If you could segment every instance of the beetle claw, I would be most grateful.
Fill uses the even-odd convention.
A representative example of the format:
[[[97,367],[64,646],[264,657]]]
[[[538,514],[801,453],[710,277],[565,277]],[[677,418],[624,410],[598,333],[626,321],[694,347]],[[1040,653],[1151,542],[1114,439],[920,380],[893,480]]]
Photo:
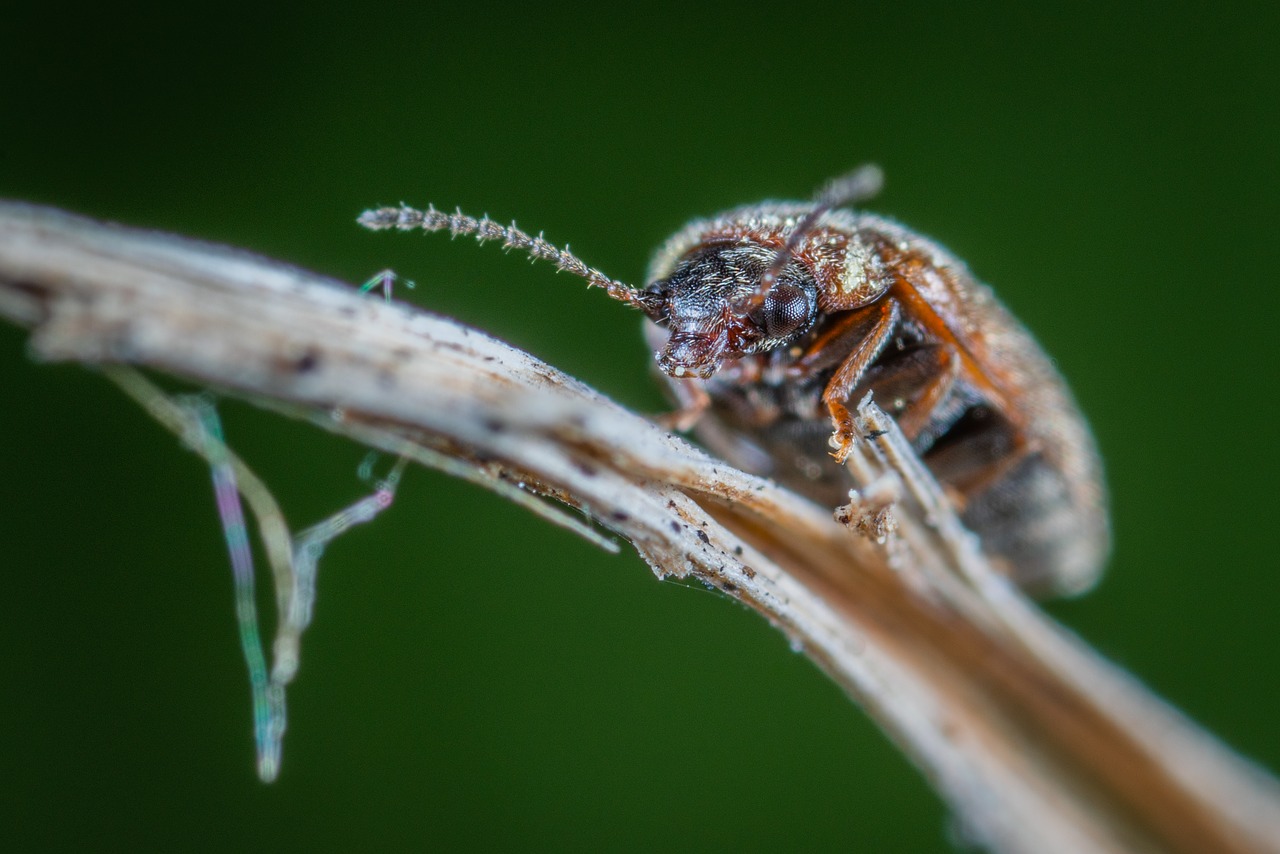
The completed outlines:
[[[856,441],[856,434],[852,421],[841,421],[828,442],[834,450],[831,455],[842,466],[852,451]]]

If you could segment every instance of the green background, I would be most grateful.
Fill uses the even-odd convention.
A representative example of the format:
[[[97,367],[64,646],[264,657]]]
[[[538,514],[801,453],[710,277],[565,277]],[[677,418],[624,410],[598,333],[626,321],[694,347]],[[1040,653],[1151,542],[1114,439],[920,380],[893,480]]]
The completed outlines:
[[[361,232],[352,220],[366,206],[405,200],[518,219],[616,277],[639,281],[652,248],[690,217],[765,198],[804,197],[825,178],[866,160],[884,165],[889,186],[873,207],[949,245],[1033,328],[1068,378],[1095,428],[1107,462],[1117,539],[1112,566],[1097,592],[1049,611],[1230,743],[1274,769],[1280,766],[1276,557],[1279,67],[1271,51],[1280,29],[1267,4],[1123,13],[1101,6],[1052,12],[993,5],[809,4],[557,12],[542,5],[341,10],[205,7],[6,9],[0,67],[0,193],[246,247],[357,283],[387,265],[420,283],[406,298],[496,333],[643,411],[660,410],[635,316],[571,279],[466,242]],[[206,472],[179,444],[90,372],[29,362],[21,330],[0,327],[0,545],[6,583],[0,602],[0,849],[162,850],[420,848],[945,850],[946,809],[865,716],[761,619],[716,594],[654,579],[631,552],[611,558],[487,494],[430,472],[412,471],[390,513],[336,543],[322,565],[317,619],[304,645],[280,781],[265,787],[254,778],[247,683],[235,636],[229,571]],[[223,407],[230,442],[271,482],[294,524],[305,525],[360,496],[358,448],[238,404]]]

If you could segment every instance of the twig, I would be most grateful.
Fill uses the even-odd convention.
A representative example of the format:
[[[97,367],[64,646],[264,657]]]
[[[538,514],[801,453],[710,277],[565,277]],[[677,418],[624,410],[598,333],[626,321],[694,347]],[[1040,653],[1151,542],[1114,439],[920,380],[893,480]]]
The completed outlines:
[[[850,467],[863,489],[842,516],[872,536],[857,535],[822,508],[718,462],[533,358],[445,318],[359,296],[350,286],[232,250],[99,224],[51,210],[0,204],[0,314],[33,330],[30,350],[37,358],[151,368],[254,401],[383,450],[500,487],[549,513],[544,495],[571,506],[630,541],[657,574],[696,577],[761,612],[806,651],[890,733],[952,806],[971,842],[1005,852],[1151,851],[1280,852],[1280,789],[1271,777],[1225,748],[1056,624],[991,571],[889,419],[868,400],[858,410],[865,434],[880,437],[860,445]]]

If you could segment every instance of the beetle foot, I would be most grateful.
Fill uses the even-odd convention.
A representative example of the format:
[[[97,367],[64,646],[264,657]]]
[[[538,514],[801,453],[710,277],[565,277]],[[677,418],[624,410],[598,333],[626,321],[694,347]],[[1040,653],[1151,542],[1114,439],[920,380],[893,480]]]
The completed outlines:
[[[705,412],[705,407],[690,407],[653,415],[653,421],[666,430],[676,432],[687,432],[695,426]]]
[[[857,439],[856,432],[851,421],[844,421],[838,425],[829,442],[830,446],[834,449],[831,455],[842,466],[852,451]]]

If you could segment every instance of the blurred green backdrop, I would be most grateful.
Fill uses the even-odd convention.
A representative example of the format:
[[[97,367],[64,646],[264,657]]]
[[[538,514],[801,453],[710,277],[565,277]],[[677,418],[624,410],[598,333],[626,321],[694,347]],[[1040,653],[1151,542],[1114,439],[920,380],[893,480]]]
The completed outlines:
[[[765,198],[804,197],[825,178],[869,159],[886,167],[889,189],[874,206],[948,245],[999,291],[1057,359],[1096,428],[1109,468],[1117,543],[1110,573],[1096,593],[1049,610],[1199,721],[1272,769],[1280,767],[1276,521],[1278,130],[1277,19],[1268,4],[1122,13],[1103,7],[1051,12],[1006,5],[817,4],[749,13],[736,4],[629,11],[433,7],[380,11],[222,4],[206,7],[7,9],[0,95],[0,194],[243,246],[355,282],[388,265],[420,283],[408,299],[494,332],[642,410],[661,409],[634,316],[570,279],[470,243],[359,231],[353,217],[375,202],[456,205],[542,230],[614,276],[640,280],[651,248],[690,217]],[[415,470],[390,513],[335,544],[322,566],[319,608],[293,692],[282,779],[268,788],[254,778],[248,692],[233,621],[230,576],[206,473],[193,457],[97,377],[76,367],[31,364],[19,329],[0,327],[0,547],[8,586],[0,608],[4,702],[0,706],[0,849],[162,850],[420,848],[945,850],[946,810],[870,722],[760,618],[706,591],[655,581],[632,552],[612,558],[478,490]],[[231,443],[273,483],[293,523],[307,524],[358,497],[360,449],[236,404],[223,407]],[[740,727],[769,735],[744,747]]]

